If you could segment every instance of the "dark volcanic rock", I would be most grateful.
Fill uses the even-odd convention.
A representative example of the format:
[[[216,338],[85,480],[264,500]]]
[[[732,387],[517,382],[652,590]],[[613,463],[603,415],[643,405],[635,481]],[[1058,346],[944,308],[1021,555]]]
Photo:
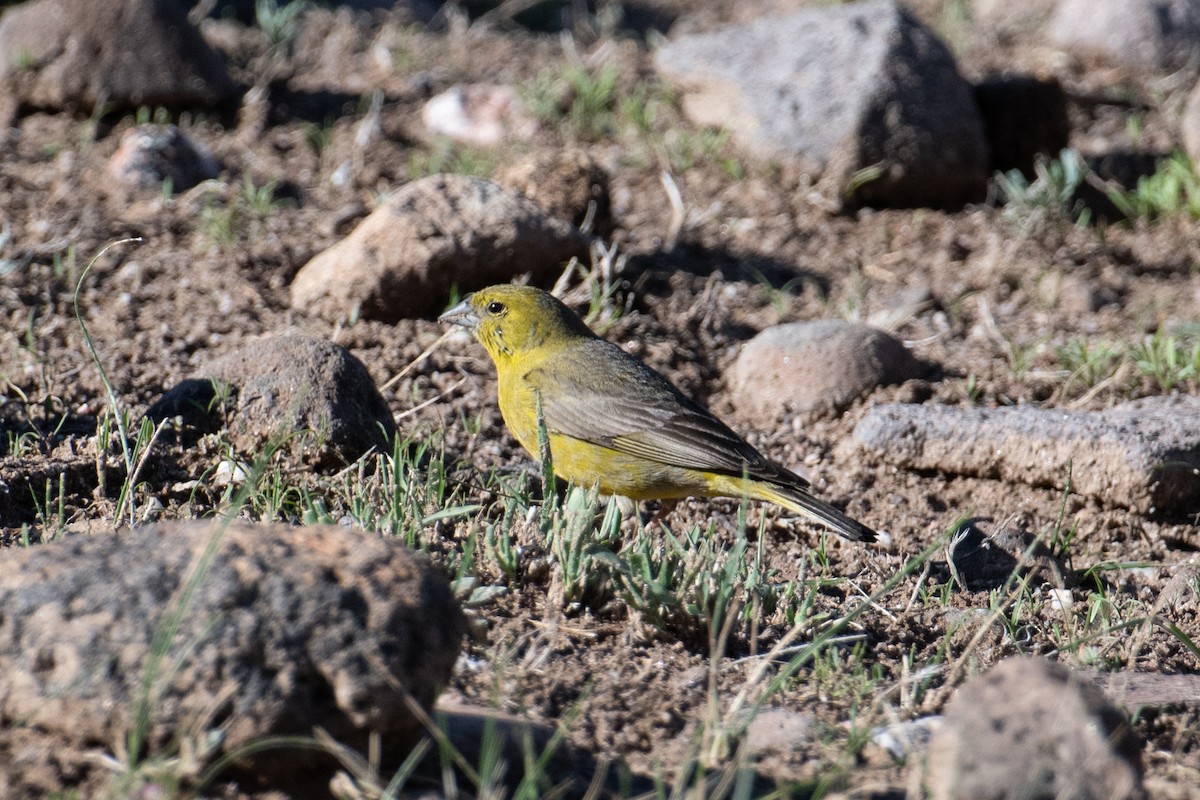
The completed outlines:
[[[71,108],[90,112],[101,101],[120,107],[153,106],[209,106],[230,100],[237,93],[223,62],[188,21],[184,5],[174,0],[34,0],[8,9],[0,19],[0,77],[6,85],[6,110],[10,115],[22,106],[51,109]]]
[[[230,388],[234,401],[229,421],[229,438],[241,454],[256,455],[266,446],[277,445],[296,463],[338,466],[353,461],[372,448],[386,452],[397,430],[390,411],[363,364],[343,347],[331,342],[299,336],[280,336],[250,342],[227,354],[216,357],[198,371],[198,376],[179,383],[147,412],[155,420],[181,415],[187,423],[203,430],[214,430],[219,421],[213,404],[222,386]]]
[[[317,725],[341,742],[361,747],[373,731],[391,748],[411,744],[424,729],[410,710],[406,694],[428,710],[449,677],[466,628],[445,578],[426,561],[376,535],[339,528],[210,524],[163,525],[116,534],[76,535],[50,544],[0,552],[0,789],[2,797],[40,796],[72,786],[87,787],[86,797],[110,774],[95,755],[127,740],[143,708],[149,713],[142,730],[147,756],[163,755],[189,733],[211,742],[210,731],[222,731],[224,753],[272,735],[310,735]],[[289,781],[297,771],[295,752],[275,750],[248,757],[243,767],[269,783]]]

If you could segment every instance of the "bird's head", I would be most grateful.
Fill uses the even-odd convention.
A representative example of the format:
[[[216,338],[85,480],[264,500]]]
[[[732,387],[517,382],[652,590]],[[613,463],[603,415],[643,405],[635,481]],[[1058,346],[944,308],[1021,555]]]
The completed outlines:
[[[552,295],[536,287],[502,284],[485,288],[467,295],[462,302],[442,314],[438,320],[468,328],[483,345],[495,363],[500,364],[543,346],[557,346],[581,337],[595,336],[574,312]]]

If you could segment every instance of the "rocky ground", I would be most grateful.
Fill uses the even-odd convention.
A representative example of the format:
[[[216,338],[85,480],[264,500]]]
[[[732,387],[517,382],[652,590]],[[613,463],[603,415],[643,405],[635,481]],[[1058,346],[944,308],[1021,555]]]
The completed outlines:
[[[440,704],[488,708],[560,728],[575,758],[525,796],[542,794],[572,771],[582,796],[599,760],[620,760],[632,774],[629,794],[660,781],[663,793],[696,792],[712,769],[706,792],[891,797],[920,789],[924,750],[906,735],[964,722],[947,704],[972,676],[1015,655],[1045,656],[1100,684],[1132,725],[1084,688],[1073,715],[1106,720],[1108,787],[1144,785],[1153,797],[1193,797],[1200,782],[1198,707],[1200,460],[1200,183],[1180,149],[1195,63],[1124,63],[1052,39],[1052,3],[913,2],[913,14],[943,39],[969,82],[1015,70],[1062,83],[1071,147],[1097,169],[1090,184],[1069,181],[1073,155],[1042,162],[1042,183],[992,178],[977,201],[955,208],[834,208],[802,159],[763,154],[687,120],[679,91],[656,73],[653,51],[660,41],[794,8],[786,2],[730,3],[634,3],[576,16],[566,31],[522,26],[502,12],[308,8],[287,27],[205,18],[198,30],[226,64],[230,84],[181,102],[128,105],[14,81],[0,167],[0,428],[0,562],[37,564],[19,551],[77,543],[137,523],[235,514],[250,521],[338,523],[424,550],[467,602],[470,632]],[[870,548],[827,538],[776,510],[729,500],[686,500],[648,526],[627,519],[619,528],[570,508],[543,513],[537,469],[502,428],[491,364],[466,336],[441,337],[436,315],[495,260],[454,277],[416,310],[330,313],[328,296],[308,306],[292,294],[296,275],[419,177],[444,173],[480,175],[527,191],[565,225],[602,195],[592,226],[608,250],[559,283],[597,330],[664,373],[773,457],[807,475],[819,494],[884,533]],[[738,361],[747,341],[781,323],[833,319],[872,324],[902,342],[917,361],[899,383],[858,389],[836,404],[767,409],[756,402],[780,386]],[[263,372],[274,358],[292,387],[256,389],[260,397],[308,385],[306,375],[348,370],[364,408],[342,434],[285,444],[248,484],[274,411],[247,407],[248,391],[182,426],[143,424],[148,411],[188,378]],[[85,742],[12,699],[45,664],[12,656],[24,639],[4,624],[27,578],[14,578],[0,615],[0,722],[22,731],[0,748],[57,747],[131,764],[109,719]],[[454,84],[511,85],[527,113],[500,145],[468,145],[429,133],[421,115],[427,101]],[[204,151],[165,188],[129,165],[122,137],[143,122],[170,122]],[[115,773],[67,756],[8,779],[13,790],[95,797]],[[1132,189],[1162,161],[1182,168],[1174,205],[1146,201],[1131,219],[1094,189],[1106,175]],[[281,613],[298,585],[359,585],[331,574],[347,546],[339,540],[273,600],[264,594],[260,613]],[[337,342],[366,365],[366,378],[327,349],[248,350],[260,337],[285,335]],[[346,467],[343,451],[392,445],[369,431],[390,412],[401,441],[383,467],[376,455]],[[373,722],[361,701],[333,691],[340,741]],[[949,798],[961,757],[941,746],[931,764],[930,790]],[[209,793],[281,796],[244,769]],[[1026,692],[1056,699],[1075,678],[1031,676]],[[310,734],[313,716],[280,714],[268,732]],[[559,168],[584,188],[555,205],[549,188]],[[342,796],[374,797],[360,771],[341,783]],[[227,596],[213,590],[213,607],[251,601],[234,578]],[[845,362],[809,365],[812,382],[841,376]],[[557,262],[536,268],[547,287],[562,274]],[[176,775],[185,797],[203,767]],[[546,223],[567,251],[579,240]],[[153,746],[179,747],[157,727]],[[1025,764],[1003,744],[985,748]],[[160,713],[190,713],[182,700]]]

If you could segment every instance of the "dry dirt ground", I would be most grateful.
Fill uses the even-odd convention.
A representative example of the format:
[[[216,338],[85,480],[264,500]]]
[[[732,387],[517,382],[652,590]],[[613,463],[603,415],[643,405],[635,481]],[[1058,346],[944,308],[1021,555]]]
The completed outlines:
[[[847,627],[848,641],[806,666],[769,701],[814,716],[808,737],[757,762],[760,775],[854,796],[902,796],[908,774],[865,737],[874,725],[939,711],[960,680],[1008,654],[1045,653],[1074,666],[1195,673],[1200,661],[1165,625],[1138,622],[1154,614],[1200,640],[1196,572],[1197,517],[1151,518],[1049,488],[896,470],[844,445],[866,407],[894,400],[989,406],[1025,402],[1096,410],[1161,389],[1130,371],[1095,386],[1069,380],[1055,352],[1072,342],[1137,344],[1149,333],[1194,324],[1200,307],[1200,224],[1188,218],[1078,227],[1062,214],[983,205],[956,211],[874,210],[832,217],[808,199],[806,178],[784,163],[749,160],[718,140],[684,164],[677,152],[694,138],[653,78],[644,37],[580,28],[570,48],[559,35],[457,23],[429,32],[395,17],[311,12],[290,51],[270,50],[264,38],[228,23],[217,32],[237,77],[249,84],[274,70],[265,134],[239,138],[236,111],[172,116],[223,161],[227,186],[172,198],[125,193],[105,177],[104,166],[133,115],[28,114],[6,132],[0,167],[4,239],[0,337],[0,478],[8,488],[0,512],[4,544],[108,528],[122,474],[115,445],[97,459],[97,428],[110,401],[76,316],[74,290],[86,264],[115,240],[82,281],[77,307],[122,408],[137,416],[211,352],[259,335],[295,331],[334,339],[360,357],[381,385],[441,334],[432,317],[391,326],[367,321],[336,327],[289,310],[287,284],[305,261],[343,236],[390,189],[433,168],[489,170],[543,149],[582,145],[610,172],[614,223],[610,239],[625,259],[606,335],[626,346],[730,421],[776,460],[803,469],[824,496],[891,536],[871,549],[830,541],[769,509],[749,508],[744,528],[777,581],[809,580],[816,611],[835,615],[881,587],[964,516],[1010,521],[1031,532],[1074,531],[1068,552],[1077,612],[1069,624],[1046,598],[1022,612],[1004,604],[1004,590],[970,592],[952,584],[941,552]],[[787,631],[778,624],[737,630],[714,667],[715,644],[702,635],[668,634],[606,602],[565,602],[548,580],[531,574],[476,611],[478,632],[447,696],[566,725],[570,743],[670,780],[689,755],[701,721],[720,717],[764,652]],[[929,383],[879,389],[844,412],[753,430],[737,420],[721,377],[742,342],[772,323],[827,317],[867,320],[886,326],[941,370]],[[532,139],[494,151],[451,150],[424,137],[418,112],[427,95],[462,80],[528,84],[579,59],[592,68],[616,67],[618,98],[646,91],[662,114],[650,134],[621,123],[595,137],[564,121],[544,123]],[[1014,64],[1058,75],[1072,97],[1073,144],[1088,153],[1133,150],[1162,154],[1176,145],[1176,117],[1195,74],[1136,74],[1051,56],[1019,37],[987,37],[932,1],[917,9],[945,35],[971,79]],[[465,487],[460,501],[496,504],[477,476],[528,464],[495,410],[492,369],[477,346],[455,339],[384,393],[397,414],[463,385],[400,421],[405,435],[433,443]],[[1162,797],[1187,797],[1200,782],[1200,729],[1194,704],[1145,710],[1136,719],[1151,787]],[[212,514],[220,493],[186,484],[213,469],[218,453],[165,440],[156,445],[142,472],[144,503],[155,497],[166,518]],[[671,531],[711,525],[712,537],[732,543],[740,529],[736,501],[686,501],[665,517]],[[363,148],[355,135],[374,88],[385,93],[378,135]],[[670,171],[688,212],[674,242],[660,172]],[[244,181],[273,186],[278,203],[263,210],[239,199]],[[467,518],[430,528],[460,545],[476,523]],[[686,4],[663,4],[633,19],[661,23]],[[695,4],[707,23],[729,17],[724,3]],[[1167,588],[1183,585],[1181,602],[1154,603]]]

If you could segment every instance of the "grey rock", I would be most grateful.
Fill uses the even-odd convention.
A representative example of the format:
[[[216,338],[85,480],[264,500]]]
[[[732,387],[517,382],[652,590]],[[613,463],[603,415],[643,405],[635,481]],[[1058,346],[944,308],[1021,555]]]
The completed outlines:
[[[153,106],[209,106],[230,100],[237,93],[221,59],[187,20],[185,7],[174,0],[33,0],[6,10],[0,20],[0,77],[6,86],[5,110],[10,117],[20,107],[91,110],[101,101],[120,107]]]
[[[246,455],[258,455],[267,445],[278,445],[294,464],[342,467],[371,449],[387,452],[397,430],[392,415],[365,366],[344,348],[332,342],[300,336],[280,336],[248,342],[200,367],[196,377],[180,382],[149,410],[148,417],[158,420],[181,415],[190,425],[209,431],[221,420],[220,410],[211,407],[221,384],[231,388],[234,400],[229,415],[229,437],[236,450]]]
[[[0,718],[22,724],[0,726],[0,797],[31,797],[73,786],[84,796],[101,796],[97,788],[111,774],[96,755],[127,741],[142,708],[149,713],[142,727],[146,758],[166,755],[187,736],[217,746],[208,759],[274,735],[309,736],[318,725],[340,742],[362,748],[373,731],[390,747],[410,746],[423,731],[405,695],[428,710],[451,674],[466,626],[446,579],[425,560],[378,536],[341,528],[209,523],[162,525],[114,534],[69,537],[50,544],[3,552],[0,584]],[[299,773],[295,751],[275,750],[244,756],[238,767],[268,784],[284,784]]]
[[[1109,703],[1100,690],[1085,677],[1044,659],[1021,657],[1008,659],[959,688],[946,708],[942,725],[933,737],[928,758],[927,786],[933,800],[1122,800],[1142,796],[1141,745],[1123,714]]]
[[[814,717],[810,714],[783,708],[769,708],[760,710],[748,724],[745,731],[743,744],[749,754],[758,754],[770,751],[787,753],[800,749],[813,739]]]
[[[213,155],[202,145],[193,141],[176,126],[147,124],[135,126],[122,134],[118,147],[108,162],[108,173],[122,183],[136,189],[151,189],[160,187],[169,180],[173,192],[180,192],[192,188],[204,180],[214,179],[219,175],[220,167]]]
[[[934,715],[898,722],[885,726],[880,726],[872,731],[872,742],[885,750],[898,762],[904,762],[913,756],[925,752],[933,736],[942,725],[942,716]]]
[[[553,218],[535,203],[516,192],[478,178],[459,175],[434,175],[404,185],[382,206],[367,217],[348,237],[314,257],[298,272],[291,286],[292,307],[338,321],[357,313],[364,318],[392,322],[411,317],[433,317],[443,309],[453,286],[465,292],[530,273],[534,282],[545,283],[558,274],[571,257],[587,258],[590,240],[570,223]]]
[[[1061,584],[1072,585],[1074,577],[1048,547],[1034,535],[1018,527],[1008,526],[997,527],[985,519],[968,520],[952,538],[947,549],[948,565],[957,583],[967,591],[985,591],[1000,588],[1013,576],[1040,573],[1042,578]]]
[[[468,764],[486,763],[480,759],[497,759],[502,766],[496,773],[498,783],[514,795],[535,770],[541,778],[560,788],[566,797],[585,796],[589,787],[604,787],[596,796],[613,798],[654,791],[652,781],[630,773],[622,761],[599,760],[591,753],[561,740],[561,732],[556,726],[527,719],[488,708],[451,701],[438,702],[436,711],[453,746]],[[436,747],[430,749],[422,766],[435,784],[441,785],[444,766]],[[528,758],[530,752],[546,755],[545,761],[534,768]]]
[[[890,462],[907,468],[998,479],[1038,486],[1062,487],[1070,476],[1072,491],[1101,500],[1105,505],[1131,508],[1142,513],[1193,511],[1200,507],[1200,397],[1176,395],[1145,398],[1125,403],[1103,412],[1059,410],[1025,405],[992,409],[894,404],[872,407],[854,429],[853,439],[865,449]]]
[[[1091,672],[1087,673],[1115,702],[1132,712],[1145,707],[1181,706],[1200,707],[1200,674],[1169,674],[1154,672]]]
[[[1195,63],[1200,56],[1200,2],[1196,0],[1060,0],[1051,19],[1048,32],[1050,41],[1060,47],[1084,55],[1097,55],[1115,63],[1154,68],[1175,68]]]
[[[981,121],[969,86],[958,73],[952,55],[936,36],[893,0],[866,0],[843,5],[827,5],[679,38],[662,47],[655,56],[656,69],[683,91],[684,110],[696,124],[731,128],[737,141],[763,155],[796,154],[823,171],[821,186],[840,205],[948,206],[983,196],[989,159]]]
[[[820,320],[774,326],[763,331],[743,346],[728,375],[732,402],[746,418],[760,425],[767,425],[790,413],[806,413],[828,409],[841,410],[876,386],[897,383],[920,376],[924,369],[899,340],[880,330],[864,325],[837,320]]]

